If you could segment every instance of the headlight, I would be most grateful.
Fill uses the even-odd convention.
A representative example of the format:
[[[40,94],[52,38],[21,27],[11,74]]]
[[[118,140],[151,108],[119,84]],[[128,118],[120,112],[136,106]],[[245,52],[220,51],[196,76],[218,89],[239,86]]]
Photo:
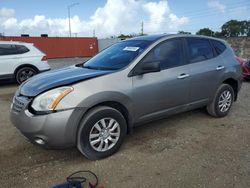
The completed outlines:
[[[35,111],[49,111],[54,110],[57,105],[60,101],[62,99],[71,92],[73,91],[73,87],[60,87],[62,88],[57,88],[46,92],[42,94],[37,96],[34,100],[31,106]]]

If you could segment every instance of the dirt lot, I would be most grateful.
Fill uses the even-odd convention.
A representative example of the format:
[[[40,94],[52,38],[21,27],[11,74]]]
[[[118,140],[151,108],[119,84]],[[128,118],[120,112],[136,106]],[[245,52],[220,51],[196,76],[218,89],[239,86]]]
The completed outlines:
[[[164,120],[157,121],[140,127],[136,129],[133,135],[127,136],[125,142],[118,153],[106,159],[98,161],[90,161],[85,158],[75,148],[64,150],[45,150],[28,142],[9,121],[9,109],[11,99],[17,87],[15,84],[4,84],[0,88],[0,187],[50,187],[53,185],[64,181],[66,176],[77,170],[91,170],[97,174],[101,183],[106,188],[113,188],[163,187],[209,187],[213,188],[232,187],[250,187],[250,91],[250,82],[245,82],[240,93],[239,99],[234,105],[230,114],[226,118],[216,119],[209,116],[202,110],[198,110],[177,115]]]

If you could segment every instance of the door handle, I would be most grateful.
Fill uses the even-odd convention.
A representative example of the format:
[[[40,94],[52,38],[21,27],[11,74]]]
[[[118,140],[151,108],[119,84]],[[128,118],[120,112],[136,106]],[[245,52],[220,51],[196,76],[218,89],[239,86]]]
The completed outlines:
[[[190,76],[189,74],[184,73],[182,74],[181,74],[176,78],[180,79],[184,79]]]
[[[224,66],[219,66],[215,69],[217,70],[221,70],[225,68]]]

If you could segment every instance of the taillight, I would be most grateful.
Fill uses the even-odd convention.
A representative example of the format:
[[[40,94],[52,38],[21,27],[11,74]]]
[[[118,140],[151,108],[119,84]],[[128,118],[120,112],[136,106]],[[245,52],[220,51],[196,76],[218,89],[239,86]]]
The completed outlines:
[[[243,65],[242,70],[243,74],[245,75],[249,75],[249,70],[245,67]]]
[[[42,57],[41,61],[47,61],[47,56],[46,55]]]

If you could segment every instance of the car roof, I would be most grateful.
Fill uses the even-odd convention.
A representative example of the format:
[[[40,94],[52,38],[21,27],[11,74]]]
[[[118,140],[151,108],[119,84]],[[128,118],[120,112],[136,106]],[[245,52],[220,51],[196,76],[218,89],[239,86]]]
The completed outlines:
[[[199,38],[203,38],[216,40],[220,41],[225,42],[223,39],[212,37],[200,35],[184,34],[159,34],[155,35],[152,35],[140,36],[129,39],[126,40],[143,40],[147,41],[154,42],[160,39],[165,38],[167,39],[168,38],[185,37],[191,38],[192,37]]]
[[[130,41],[135,40],[143,40],[153,42],[158,40],[164,37],[171,36],[171,34],[158,34],[156,35],[150,35],[140,36],[129,39],[127,39],[127,41],[130,40]]]
[[[30,43],[23,42],[17,41],[0,41],[0,44],[10,44],[15,45],[15,44],[17,45],[24,44],[22,45],[27,44],[32,44]]]

